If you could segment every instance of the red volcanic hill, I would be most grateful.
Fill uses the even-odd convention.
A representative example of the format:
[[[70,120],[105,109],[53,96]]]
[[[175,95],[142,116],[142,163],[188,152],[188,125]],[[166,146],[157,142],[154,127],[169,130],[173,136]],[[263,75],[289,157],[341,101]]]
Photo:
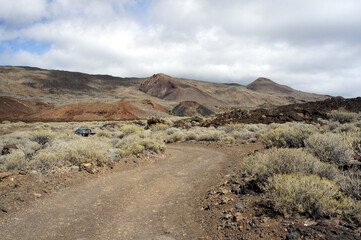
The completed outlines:
[[[159,73],[161,74],[156,74],[151,77],[144,80],[140,85],[139,90],[152,96],[167,100],[176,101],[196,101],[202,103],[207,103],[218,104],[222,102],[209,94],[197,88],[185,83],[180,79],[173,78],[167,75]]]
[[[128,120],[139,119],[140,116],[144,116],[146,113],[126,100],[120,100],[114,103],[87,103],[71,104],[65,105],[36,114],[30,117],[32,120],[51,121],[87,121],[110,120]]]

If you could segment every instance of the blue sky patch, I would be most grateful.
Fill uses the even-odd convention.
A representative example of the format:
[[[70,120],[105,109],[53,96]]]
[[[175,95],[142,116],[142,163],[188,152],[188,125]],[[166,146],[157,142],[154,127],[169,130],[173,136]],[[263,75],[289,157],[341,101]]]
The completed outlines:
[[[21,51],[25,51],[34,54],[42,55],[44,52],[48,51],[51,47],[51,43],[43,42],[38,42],[36,41],[23,38],[17,38],[13,40],[1,41],[0,44],[0,54],[2,54],[5,52],[11,53],[15,53]]]

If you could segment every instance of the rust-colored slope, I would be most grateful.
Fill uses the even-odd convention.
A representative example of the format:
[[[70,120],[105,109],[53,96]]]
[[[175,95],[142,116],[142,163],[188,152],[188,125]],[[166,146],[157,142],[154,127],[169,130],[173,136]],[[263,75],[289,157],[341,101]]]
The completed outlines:
[[[149,99],[143,99],[142,102],[142,104],[151,108],[154,110],[157,110],[162,112],[166,112],[166,109],[162,106]]]
[[[4,96],[0,96],[0,120],[25,120],[29,115],[52,108],[52,105],[47,104],[39,102],[24,100],[17,99],[12,97]]]
[[[145,115],[144,111],[136,107],[129,102],[125,100],[121,100],[114,103],[87,103],[71,104],[58,107],[38,114],[36,114],[31,117],[33,120],[50,121],[86,121],[109,120],[127,120],[138,119],[140,115]]]

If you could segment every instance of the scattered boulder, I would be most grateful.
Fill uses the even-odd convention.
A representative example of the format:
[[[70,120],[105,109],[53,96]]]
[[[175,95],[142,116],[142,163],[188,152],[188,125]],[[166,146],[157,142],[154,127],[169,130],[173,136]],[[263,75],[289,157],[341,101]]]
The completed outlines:
[[[10,154],[12,149],[17,149],[19,148],[15,145],[13,144],[11,145],[7,145],[3,146],[1,153],[1,155],[5,155]]]
[[[93,174],[98,172],[98,170],[95,165],[96,164],[90,163],[84,163],[80,165],[81,170],[84,170],[88,172],[89,173]]]
[[[165,121],[161,119],[153,118],[147,120],[147,124],[146,129],[150,129],[151,126],[158,124],[165,124]]]

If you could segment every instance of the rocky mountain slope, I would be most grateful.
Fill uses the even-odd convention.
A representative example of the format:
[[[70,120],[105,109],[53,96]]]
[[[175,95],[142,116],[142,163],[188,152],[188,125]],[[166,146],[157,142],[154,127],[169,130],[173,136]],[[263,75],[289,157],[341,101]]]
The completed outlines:
[[[196,116],[194,115],[208,116],[214,114],[214,112],[200,104],[194,101],[185,101],[181,102],[176,106],[172,109],[172,114],[176,115],[177,116]]]
[[[156,117],[166,117],[176,105],[184,101],[193,101],[216,113],[227,111],[236,108],[248,109],[252,108],[285,105],[295,103],[323,100],[329,98],[329,96],[315,94],[298,91],[286,86],[280,85],[270,80],[261,78],[246,86],[235,84],[216,83],[171,77],[164,74],[156,74],[147,78],[124,78],[105,75],[93,75],[81,73],[55,70],[44,70],[40,68],[0,66],[0,96],[12,97],[16,101],[29,101],[36,105],[43,104],[47,106],[62,107],[52,110],[47,109],[48,113],[43,113],[44,108],[36,108],[32,113],[37,117],[58,116],[63,119],[59,112],[67,112],[64,119],[68,119],[73,111],[74,115],[82,105],[76,104],[97,103],[98,110],[71,119],[87,120],[86,119],[100,120],[111,119],[132,114],[137,118]],[[129,112],[119,113],[119,106],[116,102],[123,99],[133,106]],[[12,116],[19,116],[24,113],[22,108],[13,107],[11,111],[5,111],[0,115],[0,119],[9,118],[6,112],[10,112]],[[105,114],[100,109],[100,103],[108,105],[101,106],[109,113]]]

